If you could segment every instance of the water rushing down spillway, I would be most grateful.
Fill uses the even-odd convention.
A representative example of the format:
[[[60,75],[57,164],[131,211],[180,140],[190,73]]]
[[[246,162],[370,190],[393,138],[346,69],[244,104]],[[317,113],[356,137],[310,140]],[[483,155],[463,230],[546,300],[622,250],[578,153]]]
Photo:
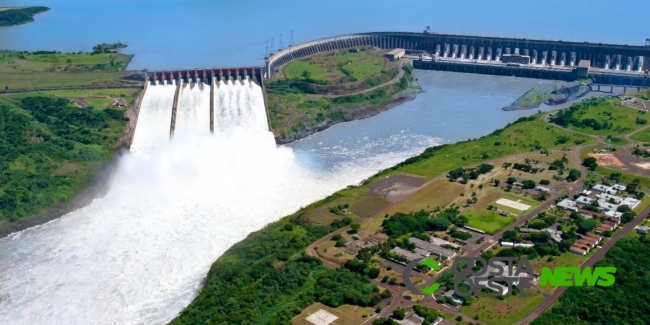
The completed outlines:
[[[202,82],[183,83],[180,89],[179,100],[176,117],[175,126],[175,132],[210,132],[210,84],[205,84]]]
[[[177,117],[178,132],[169,141],[169,130],[175,85],[150,85],[144,96],[133,145],[137,149],[120,158],[117,173],[108,194],[85,207],[47,224],[29,229],[0,240],[0,324],[164,324],[176,316],[196,295],[212,263],[232,245],[263,226],[339,189],[359,182],[380,169],[391,165],[433,143],[429,137],[416,140],[420,147],[395,153],[363,148],[354,149],[363,159],[342,158],[335,164],[320,169],[308,162],[311,153],[302,152],[300,160],[289,147],[276,147],[273,135],[269,132],[261,87],[252,81],[222,81],[215,90],[215,134],[205,133],[209,109],[209,87],[181,87]]]
[[[139,149],[167,143],[169,139],[172,110],[176,88],[176,81],[169,82],[165,81],[159,84],[150,85],[143,97],[139,113],[137,127],[132,144],[132,148]]]

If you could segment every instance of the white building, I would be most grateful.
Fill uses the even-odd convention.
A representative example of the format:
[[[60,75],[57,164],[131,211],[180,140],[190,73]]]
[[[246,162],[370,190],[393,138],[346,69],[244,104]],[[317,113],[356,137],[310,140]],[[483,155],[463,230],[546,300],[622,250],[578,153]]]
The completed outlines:
[[[577,208],[576,202],[573,201],[568,199],[564,199],[556,205],[557,207],[565,209],[565,210],[578,211],[578,206]]]
[[[584,196],[580,196],[574,201],[578,204],[585,205],[590,205],[595,199]]]
[[[593,185],[592,189],[599,192],[606,193],[611,187],[602,184],[598,184],[594,186]]]

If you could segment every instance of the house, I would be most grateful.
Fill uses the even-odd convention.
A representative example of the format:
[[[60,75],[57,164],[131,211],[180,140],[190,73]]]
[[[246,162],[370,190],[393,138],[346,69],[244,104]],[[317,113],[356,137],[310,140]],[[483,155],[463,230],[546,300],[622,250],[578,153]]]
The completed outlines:
[[[532,228],[523,228],[523,227],[518,230],[522,233],[537,233],[541,232],[541,230]]]
[[[616,185],[611,186],[610,191],[614,190],[615,191],[620,191],[622,192],[626,190],[626,186],[618,184],[614,184]]]
[[[574,211],[578,211],[578,208],[575,201],[564,199],[556,205],[558,207],[567,210]]]
[[[597,235],[592,233],[589,233],[584,236],[591,238],[592,238],[596,240],[596,244],[600,243],[602,240],[602,236]]]
[[[625,205],[629,206],[630,209],[634,209],[640,202],[640,200],[634,198],[626,197],[621,201],[619,205]]]
[[[523,183],[519,182],[514,182],[512,185],[516,187],[523,187],[524,185]]]
[[[641,234],[646,234],[650,233],[650,226],[638,226],[634,228],[636,228],[638,233]]]
[[[537,191],[541,191],[539,192],[543,191],[550,192],[550,189],[546,187],[540,186],[538,186],[534,189]]]
[[[621,218],[623,214],[622,212],[619,212],[615,210],[609,210],[605,212],[605,215],[609,217],[616,218]]]
[[[583,190],[582,193],[583,194],[587,196],[588,196],[593,192],[588,190]]]
[[[588,249],[592,249],[595,247],[595,243],[584,239],[584,238],[577,240],[574,245],[586,247],[590,248]]]
[[[411,311],[411,312],[406,313],[404,319],[396,322],[400,323],[398,324],[407,325],[420,325],[424,322],[424,318],[418,316],[415,312]]]
[[[574,253],[579,255],[584,256],[587,254],[587,251],[574,246],[573,245],[570,249],[570,251]]]
[[[431,242],[426,241],[413,237],[409,237],[409,241],[414,244],[419,248],[429,252],[434,255],[440,256],[441,257],[447,259],[453,258],[456,254],[456,252],[431,243]]]
[[[508,247],[525,247],[527,248],[534,247],[534,244],[532,243],[522,243],[504,242],[500,242],[501,246]]]
[[[593,248],[594,247],[600,242],[600,240],[596,238],[587,236],[583,236],[582,239],[584,241],[590,242],[592,245],[591,247]]]
[[[445,293],[443,297],[444,297],[445,300],[455,305],[460,305],[464,302],[463,301],[460,297],[456,296],[454,290],[449,290],[449,291]]]
[[[591,203],[595,201],[595,199],[584,196],[579,196],[575,201],[575,203],[583,205],[591,205]]]
[[[598,184],[594,186],[593,185],[592,189],[599,192],[606,193],[611,188],[608,186],[606,186],[602,184]]]
[[[542,230],[547,232],[551,235],[551,239],[558,243],[559,243],[562,241],[562,237],[560,236],[564,233],[562,231],[558,230],[557,229],[558,224],[555,224],[550,227]]]
[[[603,193],[596,196],[599,198],[599,202],[600,200],[604,200],[608,202],[613,202],[613,204],[620,204],[623,199],[622,197],[614,195]]]

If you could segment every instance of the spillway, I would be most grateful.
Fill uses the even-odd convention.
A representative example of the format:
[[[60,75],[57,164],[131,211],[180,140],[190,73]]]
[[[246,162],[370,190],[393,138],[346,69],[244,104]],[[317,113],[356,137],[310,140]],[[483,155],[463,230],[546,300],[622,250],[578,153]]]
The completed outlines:
[[[190,83],[183,83],[181,87],[178,106],[176,115],[175,128],[174,133],[190,131],[205,132],[210,132],[210,84],[205,84],[202,82],[194,82]]]
[[[220,81],[215,89],[214,104],[214,127],[215,131],[223,131],[233,127],[242,127],[250,130],[261,131],[268,130],[266,112],[264,108],[264,100],[261,87],[249,79],[244,80],[224,80]]]
[[[138,149],[164,144],[169,141],[171,117],[172,117],[172,110],[176,88],[176,81],[172,80],[171,82],[167,81],[156,82],[156,84],[148,87],[145,93],[141,103],[137,126],[135,132],[131,148]]]

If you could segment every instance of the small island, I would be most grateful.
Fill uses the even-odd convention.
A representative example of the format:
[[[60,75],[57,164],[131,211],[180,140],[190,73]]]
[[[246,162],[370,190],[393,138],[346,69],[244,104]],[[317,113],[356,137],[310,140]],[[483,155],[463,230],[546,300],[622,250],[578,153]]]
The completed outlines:
[[[31,7],[6,7],[4,8],[0,7],[0,27],[3,27],[19,25],[35,21],[33,17],[37,14],[50,10],[50,8],[42,6],[33,6]]]

